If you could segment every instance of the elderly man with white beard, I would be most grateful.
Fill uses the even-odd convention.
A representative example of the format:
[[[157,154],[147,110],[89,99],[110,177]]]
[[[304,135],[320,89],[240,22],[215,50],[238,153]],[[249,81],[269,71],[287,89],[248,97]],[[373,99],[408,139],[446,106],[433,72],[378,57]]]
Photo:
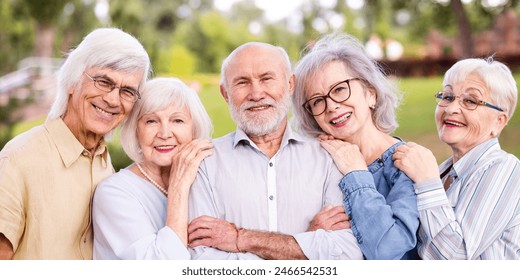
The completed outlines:
[[[322,149],[317,141],[297,134],[288,124],[288,117],[295,80],[288,55],[284,49],[264,43],[250,42],[238,47],[222,63],[220,91],[230,107],[231,115],[238,127],[236,131],[214,140],[214,155],[205,159],[202,163],[190,194],[190,224],[188,228],[192,259],[363,259],[362,254],[350,228],[349,220],[342,206],[343,197],[338,185],[342,176],[326,151]],[[331,231],[322,231],[323,225],[328,225]]]

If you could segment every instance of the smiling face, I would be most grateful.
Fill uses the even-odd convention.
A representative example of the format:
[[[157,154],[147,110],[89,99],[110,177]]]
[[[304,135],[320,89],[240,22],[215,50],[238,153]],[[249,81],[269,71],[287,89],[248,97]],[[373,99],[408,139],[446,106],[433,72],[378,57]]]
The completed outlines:
[[[505,114],[491,108],[484,106],[479,106],[474,110],[469,110],[462,107],[459,102],[460,98],[456,98],[453,102],[449,103],[446,107],[436,106],[435,117],[439,138],[444,142],[451,146],[455,155],[460,157],[476,146],[497,135],[502,129],[505,124],[504,122],[507,118]],[[492,103],[489,91],[484,81],[477,74],[469,74],[464,81],[446,85],[443,91],[452,93],[457,97],[463,94],[469,94],[474,96],[481,100]]]
[[[69,89],[70,98],[69,99],[66,112],[63,117],[64,121],[76,137],[85,147],[94,145],[106,134],[115,128],[125,120],[133,107],[135,103],[120,98],[118,88],[108,93],[100,90],[94,86],[94,82],[85,75],[82,75],[81,79],[75,87]],[[85,73],[94,78],[113,82],[117,86],[131,88],[137,90],[141,81],[143,73],[139,71],[130,73],[126,73],[105,68],[90,68],[85,70]]]
[[[281,126],[285,120],[290,106],[290,98],[294,82],[292,78],[288,81],[286,77],[287,74],[284,65],[284,60],[279,51],[274,48],[262,46],[249,46],[239,52],[230,62],[226,70],[226,82],[227,86],[221,86],[221,93],[229,104],[232,116],[235,121],[245,132],[256,136],[265,135],[272,132]]]
[[[139,145],[142,151],[143,161],[143,165],[147,165],[147,169],[152,169],[152,166],[159,167],[164,167],[172,165],[172,155],[176,154],[178,146],[192,141],[194,137],[194,127],[191,116],[187,107],[179,108],[175,105],[171,105],[161,111],[147,113],[140,117],[137,123],[137,137]]]
[[[321,114],[314,117],[318,124],[324,132],[336,138],[356,143],[353,139],[362,138],[363,133],[366,129],[375,128],[372,120],[370,106],[376,103],[375,93],[368,91],[361,80],[353,80],[349,82],[351,93],[350,98],[344,102],[338,103],[326,97],[327,109]],[[327,64],[314,74],[313,78],[308,80],[305,91],[307,101],[313,97],[326,95],[337,83],[347,79],[356,78],[346,68],[342,62],[338,61],[334,61]]]

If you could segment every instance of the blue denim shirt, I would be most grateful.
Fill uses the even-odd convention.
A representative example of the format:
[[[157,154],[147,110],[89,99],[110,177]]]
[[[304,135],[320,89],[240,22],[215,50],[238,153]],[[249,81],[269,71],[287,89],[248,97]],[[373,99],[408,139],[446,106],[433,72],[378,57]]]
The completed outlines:
[[[412,180],[394,166],[392,156],[398,146],[405,143],[399,141],[383,153],[381,157],[368,166],[368,171],[353,171],[345,175],[339,184],[344,196],[344,204],[346,212],[351,218],[351,228],[366,259],[418,259],[416,247],[417,241],[417,232],[419,225],[419,221],[416,196]]]

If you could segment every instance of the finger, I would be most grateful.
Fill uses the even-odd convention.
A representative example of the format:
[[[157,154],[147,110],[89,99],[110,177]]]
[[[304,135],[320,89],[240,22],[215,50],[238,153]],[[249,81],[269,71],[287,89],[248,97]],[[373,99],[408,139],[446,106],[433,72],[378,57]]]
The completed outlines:
[[[192,220],[188,225],[188,233],[190,233],[198,229],[199,228],[209,228],[210,226],[210,224],[213,218],[208,216],[201,216]]]
[[[332,215],[340,214],[341,213],[345,213],[345,211],[344,206],[340,205],[338,206],[334,206],[336,207],[331,208],[331,211]]]
[[[415,147],[419,146],[417,143],[413,142],[407,142],[405,145],[408,147]]]
[[[336,149],[343,147],[350,147],[352,144],[345,142],[341,140],[335,139],[331,139],[333,140],[325,140],[324,142],[328,143],[331,146]]]
[[[325,207],[324,207],[320,216],[323,218],[327,219],[331,219],[330,218],[340,214],[344,214],[346,216],[343,206],[329,206],[329,208],[325,210]]]
[[[332,154],[335,150],[334,146],[332,146],[332,144],[327,140],[323,140],[325,141],[321,141],[320,144],[329,154]]]
[[[211,238],[212,236],[212,231],[208,229],[202,228],[200,228],[188,234],[188,242],[192,242],[194,240],[198,239]]]
[[[332,225],[338,223],[345,222],[349,220],[349,218],[345,213],[341,213],[330,217],[327,221],[327,223]]]
[[[340,222],[333,225],[331,226],[332,230],[338,230],[349,229],[350,227],[350,222],[348,221],[343,221],[345,222]]]
[[[210,246],[211,244],[211,240],[209,239],[203,238],[201,239],[196,239],[189,241],[189,245],[188,246],[192,248],[200,246]]]

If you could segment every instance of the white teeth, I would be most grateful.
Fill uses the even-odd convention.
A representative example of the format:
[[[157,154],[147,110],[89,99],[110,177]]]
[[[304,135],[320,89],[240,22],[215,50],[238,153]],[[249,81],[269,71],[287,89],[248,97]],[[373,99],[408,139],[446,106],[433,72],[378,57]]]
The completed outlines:
[[[110,116],[115,115],[115,113],[111,113],[104,110],[96,106],[94,106],[97,111],[99,112]]]
[[[172,145],[168,145],[164,146],[156,146],[155,148],[159,150],[166,150],[174,148],[174,146]]]
[[[444,121],[445,124],[454,125],[454,126],[463,127],[464,125],[460,123],[456,122],[446,121]]]
[[[259,110],[263,110],[268,108],[268,106],[261,106],[259,107],[253,107],[248,109],[252,111]]]
[[[340,123],[344,121],[351,116],[352,113],[348,113],[350,114],[345,114],[345,115],[338,119],[336,119],[330,122],[333,124],[337,124]]]

